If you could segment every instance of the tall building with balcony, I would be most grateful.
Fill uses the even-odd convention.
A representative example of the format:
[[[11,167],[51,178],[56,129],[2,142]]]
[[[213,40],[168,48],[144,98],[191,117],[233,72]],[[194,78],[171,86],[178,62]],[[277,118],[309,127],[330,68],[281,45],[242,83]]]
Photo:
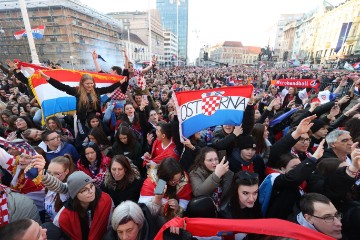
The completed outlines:
[[[242,44],[240,41],[223,41],[213,46],[209,47],[209,59],[216,62],[230,65],[231,66],[243,64],[244,56],[246,53],[246,49]]]
[[[188,0],[156,0],[156,9],[160,12],[162,24],[165,31],[170,31],[174,33],[174,34],[178,36],[178,48],[179,53],[178,54],[182,64],[185,64],[187,60],[188,36]]]
[[[41,25],[45,25],[45,29],[44,38],[35,40],[36,49],[38,53],[40,62],[51,61],[55,63],[59,63],[66,68],[85,69],[95,69],[91,55],[92,50],[96,50],[107,61],[108,69],[113,65],[123,66],[124,58],[122,51],[124,43],[123,28],[120,22],[85,5],[75,0],[26,0],[30,23],[33,28]],[[19,40],[15,40],[14,33],[25,28],[22,17],[19,5],[18,0],[0,0],[0,7],[0,44],[0,59],[20,59],[23,61],[31,61],[31,57],[27,39],[23,38]]]

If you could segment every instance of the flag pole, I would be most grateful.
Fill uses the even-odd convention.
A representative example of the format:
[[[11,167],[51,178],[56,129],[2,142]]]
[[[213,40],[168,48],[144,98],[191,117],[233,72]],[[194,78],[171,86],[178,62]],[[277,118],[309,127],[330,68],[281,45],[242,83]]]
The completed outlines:
[[[36,49],[34,39],[33,37],[29,19],[27,10],[25,0],[19,0],[19,3],[23,19],[25,27],[26,32],[31,54],[32,62],[33,64],[37,64],[40,65],[40,63]]]
[[[148,31],[149,37],[148,42],[149,40],[149,45],[148,50],[149,48],[149,52],[150,64],[152,61],[152,44],[151,29],[151,14],[150,10],[151,6],[150,4],[150,0],[148,0],[148,25],[149,33]]]

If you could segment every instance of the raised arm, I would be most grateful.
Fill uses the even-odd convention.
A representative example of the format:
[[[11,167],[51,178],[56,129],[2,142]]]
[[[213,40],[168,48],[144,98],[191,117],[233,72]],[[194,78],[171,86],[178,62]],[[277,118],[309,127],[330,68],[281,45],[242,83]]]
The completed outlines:
[[[62,83],[57,80],[52,78],[44,73],[43,71],[39,71],[39,72],[43,78],[45,78],[46,81],[54,87],[58,89],[59,90],[63,91],[70,95],[75,96],[77,93],[76,88],[72,87],[69,86]]]
[[[92,52],[92,56],[94,64],[96,68],[97,73],[98,72],[101,72],[102,71],[97,59],[98,59],[98,55],[95,50]]]

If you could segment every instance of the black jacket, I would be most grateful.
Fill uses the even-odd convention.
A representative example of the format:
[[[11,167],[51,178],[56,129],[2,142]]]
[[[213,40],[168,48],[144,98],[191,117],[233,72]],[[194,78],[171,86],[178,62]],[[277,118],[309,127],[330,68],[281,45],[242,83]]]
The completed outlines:
[[[268,210],[265,217],[274,218],[278,218],[286,220],[292,212],[294,206],[301,197],[299,186],[304,180],[308,179],[314,170],[316,166],[316,162],[314,158],[308,158],[302,162],[293,169],[288,172],[288,173],[277,176],[274,182]]]
[[[60,82],[52,78],[51,77],[48,81],[50,84],[59,90],[63,91],[72,96],[75,96],[76,100],[76,112],[77,116],[81,122],[85,122],[88,115],[87,112],[87,108],[85,107],[80,107],[78,103],[79,101],[80,96],[78,92],[77,87],[71,87]],[[120,87],[123,93],[126,93],[126,89],[124,92],[123,86],[127,85],[125,84],[120,84],[120,82],[118,82],[111,85],[111,86],[100,88],[95,88],[95,91],[99,100],[100,100],[100,95],[112,92],[117,88]],[[99,101],[96,107],[96,109],[92,109],[94,113],[98,112],[101,113],[101,110],[100,101]]]

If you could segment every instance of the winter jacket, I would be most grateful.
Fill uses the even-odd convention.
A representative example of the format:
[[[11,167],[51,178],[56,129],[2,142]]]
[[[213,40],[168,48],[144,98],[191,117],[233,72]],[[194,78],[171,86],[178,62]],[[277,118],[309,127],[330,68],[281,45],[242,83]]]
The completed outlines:
[[[220,186],[222,190],[221,195],[221,206],[225,205],[230,199],[232,193],[231,192],[232,182],[234,173],[232,171],[228,171],[221,179],[213,173],[211,173],[201,167],[192,170],[189,175],[193,193],[194,197],[206,195],[212,196],[215,190]]]

